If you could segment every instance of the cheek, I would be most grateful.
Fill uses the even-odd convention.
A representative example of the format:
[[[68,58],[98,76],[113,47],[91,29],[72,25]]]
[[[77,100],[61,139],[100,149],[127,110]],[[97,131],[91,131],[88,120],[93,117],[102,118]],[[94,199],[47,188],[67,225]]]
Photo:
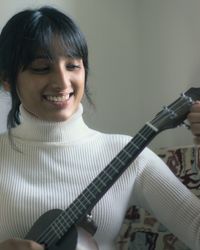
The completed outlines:
[[[80,89],[81,89],[80,93],[81,91],[81,99],[83,97],[85,90],[85,82],[83,80],[83,84],[82,82]]]
[[[26,93],[28,93],[27,90],[28,92],[27,87],[26,80],[22,78],[26,78],[21,76],[23,76],[22,72],[18,77],[17,80],[16,90],[19,98],[22,103],[23,103],[23,100],[26,99]]]
[[[84,70],[82,71],[81,71],[78,77],[79,78],[77,82],[79,83],[79,87],[83,89],[84,91],[85,85],[85,70]]]
[[[28,93],[28,89],[26,89],[26,85],[24,85],[20,83],[17,85],[17,93],[19,97],[19,100],[20,98],[21,102],[24,102],[22,101],[28,97],[25,96],[30,95]]]
[[[27,84],[18,84],[17,93],[20,100],[22,104],[26,105],[25,106],[29,105],[33,105],[34,103],[37,104],[40,100],[40,98],[39,91],[30,84],[29,85]]]
[[[84,94],[85,86],[85,76],[82,74],[79,78],[74,81],[74,82],[76,86],[75,86],[81,96],[82,95]]]

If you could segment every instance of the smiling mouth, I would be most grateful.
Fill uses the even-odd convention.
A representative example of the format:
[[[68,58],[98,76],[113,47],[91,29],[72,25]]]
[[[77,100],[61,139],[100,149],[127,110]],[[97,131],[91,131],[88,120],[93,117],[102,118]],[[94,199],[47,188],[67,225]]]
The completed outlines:
[[[70,98],[74,93],[72,91],[71,93],[64,95],[57,95],[59,96],[53,95],[45,95],[44,98],[49,101],[54,102],[64,102],[69,100]]]

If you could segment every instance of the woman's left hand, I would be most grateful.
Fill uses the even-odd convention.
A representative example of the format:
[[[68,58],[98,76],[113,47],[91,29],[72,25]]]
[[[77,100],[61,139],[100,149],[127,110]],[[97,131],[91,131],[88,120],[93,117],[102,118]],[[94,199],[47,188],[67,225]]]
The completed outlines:
[[[194,141],[196,144],[200,144],[200,101],[196,102],[192,105],[192,106],[191,110],[187,117],[188,120],[190,124],[191,131],[194,136]]]

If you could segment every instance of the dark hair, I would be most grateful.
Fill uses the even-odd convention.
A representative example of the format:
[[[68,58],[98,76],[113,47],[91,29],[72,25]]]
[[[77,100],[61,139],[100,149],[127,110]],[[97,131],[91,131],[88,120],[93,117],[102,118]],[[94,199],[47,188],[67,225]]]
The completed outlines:
[[[32,62],[37,55],[38,51],[53,60],[54,56],[53,51],[53,42],[54,38],[58,38],[58,44],[66,55],[73,58],[82,58],[85,71],[85,92],[87,99],[91,102],[87,87],[88,65],[88,52],[87,43],[83,34],[73,20],[68,16],[54,8],[45,6],[38,9],[29,9],[19,12],[10,19],[4,27],[0,35],[0,71],[1,79],[7,81],[10,85],[12,104],[11,109],[8,115],[7,125],[9,130],[19,124],[20,124],[19,111],[20,100],[17,93],[16,79],[20,70],[25,70],[28,65]]]

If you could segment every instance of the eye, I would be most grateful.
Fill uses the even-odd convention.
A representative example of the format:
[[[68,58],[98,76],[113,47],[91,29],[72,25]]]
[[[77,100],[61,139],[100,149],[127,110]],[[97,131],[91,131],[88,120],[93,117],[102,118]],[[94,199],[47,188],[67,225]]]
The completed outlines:
[[[66,65],[66,68],[71,71],[73,71],[81,68],[82,67],[78,64],[70,63]]]
[[[50,69],[51,66],[49,60],[48,60],[44,58],[36,58],[36,59],[31,62],[33,63],[30,63],[29,68],[31,72],[38,74],[42,74],[47,73]]]
[[[42,73],[47,73],[49,71],[49,67],[30,67],[30,69],[33,73],[44,74]]]

